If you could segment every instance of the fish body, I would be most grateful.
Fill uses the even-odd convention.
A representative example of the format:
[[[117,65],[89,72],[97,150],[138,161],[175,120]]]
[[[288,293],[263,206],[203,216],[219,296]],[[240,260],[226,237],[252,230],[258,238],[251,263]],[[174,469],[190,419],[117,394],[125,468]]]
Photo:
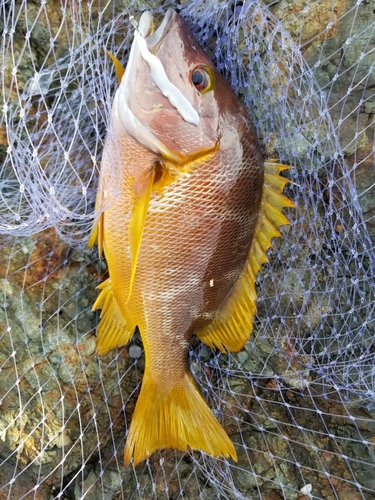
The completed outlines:
[[[125,463],[129,465],[132,455],[135,464],[149,457],[155,450],[170,447],[182,450],[198,449],[214,456],[237,457],[233,444],[208,407],[197,388],[188,366],[188,345],[193,334],[203,341],[224,351],[241,349],[251,330],[256,298],[254,285],[256,272],[266,260],[265,253],[272,237],[280,235],[276,226],[289,222],[281,212],[281,207],[294,205],[281,194],[286,180],[278,176],[281,167],[273,162],[266,173],[266,190],[264,186],[264,163],[254,127],[245,108],[201,48],[183,19],[170,8],[158,30],[153,33],[151,15],[147,12],[143,14],[136,32],[127,67],[115,96],[112,111],[112,122],[104,147],[97,202],[100,215],[90,243],[96,239],[108,262],[109,279],[100,285],[101,292],[93,308],[102,308],[97,340],[98,354],[127,343],[138,325],[144,347],[146,362],[142,385],[125,446]]]

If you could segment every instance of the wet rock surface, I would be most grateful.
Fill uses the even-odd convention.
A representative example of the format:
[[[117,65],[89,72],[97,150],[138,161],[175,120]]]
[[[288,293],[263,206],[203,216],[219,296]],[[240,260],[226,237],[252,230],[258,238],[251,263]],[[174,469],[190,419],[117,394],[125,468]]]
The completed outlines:
[[[6,484],[19,473],[16,483],[25,494],[39,484],[37,498],[53,498],[63,483],[67,498],[180,498],[218,498],[214,485],[225,491],[229,478],[236,490],[247,498],[301,498],[299,490],[309,483],[313,485],[313,494],[320,498],[355,498],[358,484],[369,491],[366,498],[375,498],[370,492],[374,488],[372,447],[375,424],[371,414],[353,404],[343,405],[338,391],[327,392],[309,371],[301,371],[301,360],[296,360],[294,366],[286,362],[291,349],[280,341],[278,345],[256,332],[243,351],[229,356],[220,355],[199,344],[192,348],[193,363],[199,368],[198,379],[205,397],[216,411],[236,446],[239,459],[237,464],[204,457],[198,452],[186,454],[171,450],[164,450],[153,455],[147,463],[124,469],[122,458],[126,429],[132,415],[142,373],[142,357],[134,361],[127,348],[97,358],[94,334],[97,319],[90,309],[96,295],[95,286],[104,276],[103,262],[94,259],[92,252],[73,252],[51,231],[27,240],[22,240],[7,249],[6,267],[0,267],[6,299],[0,316],[2,331],[6,332],[1,339],[1,374],[0,455],[4,461],[0,469],[1,484]],[[230,369],[231,375],[224,379],[218,376]],[[140,345],[137,335],[132,345]]]
[[[372,2],[355,0],[331,2],[330,0],[312,3],[301,1],[294,2],[286,0],[274,4],[269,8],[277,18],[281,19],[295,41],[299,44],[303,55],[310,67],[314,69],[314,76],[321,88],[326,93],[329,110],[342,148],[345,154],[349,169],[353,172],[353,177],[357,190],[358,199],[373,243],[375,238],[373,217],[374,213],[372,200],[375,200],[374,175],[375,169],[374,160],[375,114],[374,100],[375,72],[373,53],[375,46],[375,34],[373,26],[374,7]]]
[[[0,454],[7,464],[13,464],[17,470],[26,469],[29,476],[43,480],[43,484],[56,488],[62,479],[80,466],[83,455],[87,460],[95,451],[95,446],[107,445],[120,430],[119,438],[124,432],[124,420],[120,400],[133,386],[129,379],[126,383],[127,389],[121,392],[117,370],[110,370],[106,356],[99,360],[95,352],[95,337],[96,315],[90,310],[96,295],[95,286],[102,273],[100,261],[95,265],[87,252],[79,254],[72,252],[52,230],[2,249],[3,255],[7,257],[0,266],[0,272],[3,282],[4,300],[0,314],[0,322],[3,333],[0,341],[1,371],[0,385],[1,405],[0,425],[1,429]],[[118,359],[117,367],[124,374],[132,363],[124,352]],[[6,477],[8,467],[0,467],[1,484],[6,484],[12,476]],[[64,461],[64,468],[55,468]]]

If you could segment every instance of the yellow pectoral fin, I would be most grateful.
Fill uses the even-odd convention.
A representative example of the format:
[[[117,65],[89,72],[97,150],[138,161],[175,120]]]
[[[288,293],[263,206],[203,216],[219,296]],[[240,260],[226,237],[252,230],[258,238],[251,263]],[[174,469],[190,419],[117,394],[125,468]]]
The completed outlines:
[[[156,169],[153,169],[150,173],[150,175],[143,192],[139,195],[135,195],[135,200],[129,226],[129,238],[130,250],[132,261],[128,296],[127,301],[129,301],[134,280],[141,242],[149,205],[150,198],[154,182]]]
[[[97,331],[97,353],[101,355],[117,347],[120,347],[128,343],[134,333],[136,325],[131,322],[127,317],[126,319],[120,310],[112,289],[111,279],[109,278],[98,286],[101,291],[93,306],[92,310],[102,309],[100,322]]]
[[[120,62],[111,52],[107,51],[107,53],[112,60],[114,64],[117,78],[118,80],[119,85],[125,72],[125,70],[121,63]]]

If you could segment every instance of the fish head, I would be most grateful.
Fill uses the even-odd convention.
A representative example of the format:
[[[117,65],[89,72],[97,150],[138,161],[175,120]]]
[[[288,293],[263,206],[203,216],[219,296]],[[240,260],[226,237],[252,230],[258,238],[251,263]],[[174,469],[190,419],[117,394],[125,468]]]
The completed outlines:
[[[246,110],[228,84],[209,59],[193,35],[185,20],[172,9],[169,9],[159,27],[153,32],[153,17],[148,11],[143,13],[136,31],[127,67],[118,90],[118,113],[128,133],[147,148],[160,155],[165,159],[180,162],[192,155],[199,156],[199,152],[217,147],[222,139],[224,132],[238,135],[248,119]]]

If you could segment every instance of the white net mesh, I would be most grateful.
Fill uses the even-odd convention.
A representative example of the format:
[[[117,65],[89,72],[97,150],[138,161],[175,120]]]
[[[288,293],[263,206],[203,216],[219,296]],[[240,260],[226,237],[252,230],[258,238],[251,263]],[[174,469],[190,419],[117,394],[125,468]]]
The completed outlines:
[[[2,303],[0,311],[0,498],[80,498],[295,499],[310,498],[371,500],[375,498],[375,396],[374,334],[375,145],[375,36],[374,3],[363,0],[282,1],[273,3],[191,0],[181,5],[156,1],[146,7],[161,17],[172,4],[187,20],[202,45],[249,108],[266,153],[292,166],[290,176],[295,183],[287,192],[298,206],[288,214],[292,222],[269,255],[270,262],[259,277],[258,310],[254,331],[243,351],[225,356],[195,342],[190,348],[191,366],[206,400],[236,445],[239,463],[165,449],[136,467],[123,467],[124,442],[142,379],[144,357],[132,357],[129,346],[98,358],[95,353],[95,333],[98,317],[90,310],[98,292],[94,288],[106,275],[106,263],[85,246],[92,223],[100,159],[116,83],[115,71],[105,51],[109,50],[125,63],[132,36],[129,13],[138,18],[147,1],[86,2],[0,0],[0,28],[1,32],[0,205]],[[138,335],[130,344],[142,346]]]

